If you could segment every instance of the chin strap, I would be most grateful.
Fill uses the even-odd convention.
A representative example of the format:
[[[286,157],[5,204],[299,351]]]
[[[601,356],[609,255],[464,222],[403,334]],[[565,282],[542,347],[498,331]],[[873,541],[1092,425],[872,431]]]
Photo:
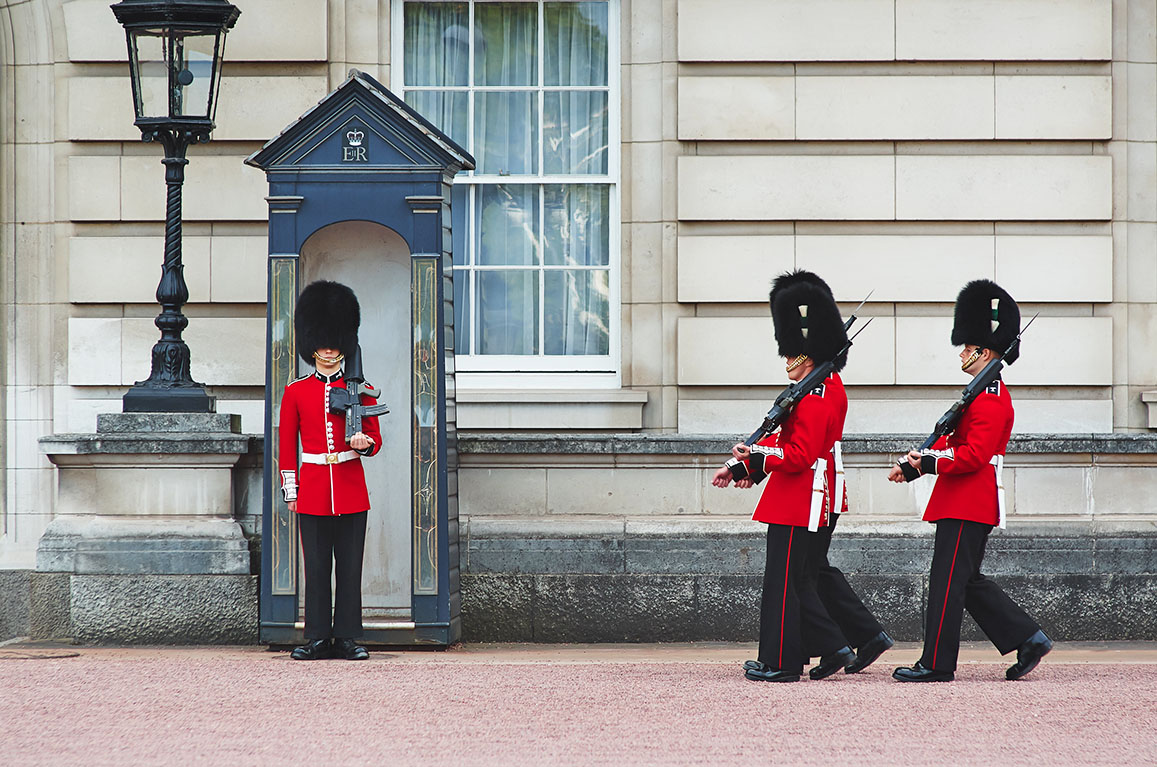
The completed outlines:
[[[327,365],[336,365],[344,359],[344,354],[339,354],[335,357],[326,357],[319,354],[315,351],[313,354],[313,358]]]
[[[805,354],[800,354],[786,366],[786,372],[791,372],[808,360],[810,358]]]
[[[972,365],[982,354],[982,348],[978,348],[961,364],[961,370],[966,371],[968,367]]]

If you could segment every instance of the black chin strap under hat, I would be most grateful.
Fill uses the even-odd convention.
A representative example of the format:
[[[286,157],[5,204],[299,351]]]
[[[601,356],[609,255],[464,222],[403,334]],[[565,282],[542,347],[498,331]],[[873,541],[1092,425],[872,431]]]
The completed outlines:
[[[350,288],[343,284],[330,281],[320,280],[309,284],[301,292],[296,304],[294,318],[297,351],[302,359],[312,364],[314,352],[320,348],[337,348],[346,357],[352,357],[357,350],[360,321],[360,309],[356,296]]]
[[[769,298],[779,355],[786,358],[805,355],[819,363],[834,359],[834,370],[839,371],[846,365],[847,352],[836,357],[848,341],[843,321],[829,286],[817,275],[808,271],[798,270],[781,274],[774,280]]]
[[[1020,313],[1018,305],[1006,291],[990,280],[980,279],[968,283],[960,292],[956,301],[951,341],[955,345],[974,345],[992,350],[998,355],[1003,355],[1020,332]],[[1011,365],[1019,358],[1020,348],[1018,344],[1003,360],[1005,364]]]

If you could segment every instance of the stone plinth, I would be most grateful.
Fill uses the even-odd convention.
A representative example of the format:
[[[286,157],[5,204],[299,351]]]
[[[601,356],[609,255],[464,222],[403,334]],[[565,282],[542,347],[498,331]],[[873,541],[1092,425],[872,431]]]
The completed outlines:
[[[1157,391],[1147,391],[1142,392],[1141,399],[1146,405],[1148,417],[1148,427],[1151,429],[1157,429]]]
[[[256,635],[257,601],[248,540],[234,517],[233,472],[241,456],[250,452],[251,438],[240,434],[239,415],[166,413],[100,414],[95,434],[57,434],[40,440],[42,450],[57,467],[57,514],[39,541],[32,587],[53,598],[30,602],[30,625],[38,635],[57,636],[62,633],[81,642],[164,643],[252,642]]]

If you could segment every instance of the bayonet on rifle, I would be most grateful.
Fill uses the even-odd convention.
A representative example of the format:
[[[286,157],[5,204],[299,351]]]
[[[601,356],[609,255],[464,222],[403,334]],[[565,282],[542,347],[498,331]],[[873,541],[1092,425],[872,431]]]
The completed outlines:
[[[856,319],[858,311],[862,308],[874,292],[874,288],[860,303],[851,314],[845,324],[845,330],[849,329]]]

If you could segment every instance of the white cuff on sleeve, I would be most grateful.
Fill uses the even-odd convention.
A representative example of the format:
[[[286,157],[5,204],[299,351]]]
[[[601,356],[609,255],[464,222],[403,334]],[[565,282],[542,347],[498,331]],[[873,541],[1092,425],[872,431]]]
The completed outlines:
[[[285,502],[297,501],[297,490],[296,473],[290,470],[280,471],[282,482],[282,489]]]

